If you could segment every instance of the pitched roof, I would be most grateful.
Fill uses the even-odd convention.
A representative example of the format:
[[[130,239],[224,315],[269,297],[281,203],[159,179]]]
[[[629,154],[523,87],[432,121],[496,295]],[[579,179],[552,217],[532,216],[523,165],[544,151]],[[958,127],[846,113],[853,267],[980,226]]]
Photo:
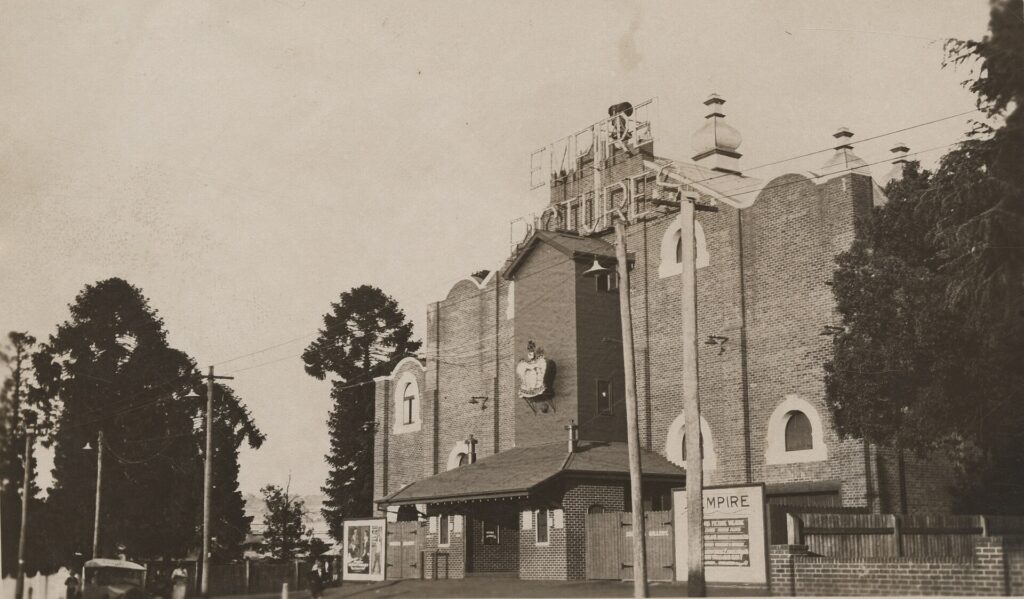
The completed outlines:
[[[595,258],[599,257],[615,261],[615,246],[597,237],[585,237],[570,232],[542,230],[538,229],[522,245],[510,259],[502,274],[507,278],[513,275],[522,264],[525,259],[538,244],[543,243],[570,258],[580,257]]]
[[[628,476],[628,447],[622,442],[579,441],[575,452],[568,453],[565,441],[536,446],[515,448],[482,458],[476,462],[417,481],[376,502],[382,505],[391,505],[493,498],[526,497],[536,487],[560,475],[577,474]],[[641,469],[644,477],[669,478],[683,481],[686,472],[652,451],[641,450]]]

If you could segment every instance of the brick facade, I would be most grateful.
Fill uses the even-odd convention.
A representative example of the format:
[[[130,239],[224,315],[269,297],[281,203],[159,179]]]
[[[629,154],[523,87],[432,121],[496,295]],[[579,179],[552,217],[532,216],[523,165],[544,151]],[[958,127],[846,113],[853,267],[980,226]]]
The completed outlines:
[[[1024,549],[1019,539],[1005,539],[1001,537],[989,537],[978,540],[973,559],[943,558],[854,558],[844,559],[809,555],[806,545],[772,545],[770,555],[771,594],[779,596],[852,596],[1001,595],[1019,595],[1024,593]]]
[[[629,503],[629,491],[626,484],[596,484],[585,481],[575,481],[568,483],[562,501],[565,519],[567,562],[566,579],[584,579],[586,575],[586,516],[591,507],[597,505],[610,512],[626,510]]]
[[[940,461],[923,459],[837,436],[824,397],[823,363],[830,357],[832,338],[821,334],[823,326],[838,324],[829,282],[837,254],[847,249],[877,199],[877,188],[869,176],[848,172],[823,181],[813,175],[787,174],[762,183],[689,165],[689,175],[705,204],[717,203],[718,211],[696,213],[708,261],[697,270],[698,357],[702,414],[707,426],[704,454],[716,456],[704,479],[707,485],[761,483],[799,495],[801,486],[832,489],[823,501],[881,512],[941,512],[950,510],[949,471]],[[414,481],[447,470],[472,434],[478,459],[517,446],[533,446],[565,438],[565,426],[575,420],[581,439],[619,441],[625,439],[622,354],[617,293],[602,292],[583,273],[591,263],[585,252],[568,255],[551,244],[535,243],[517,259],[515,271],[493,272],[455,282],[445,298],[428,306],[422,361],[406,360],[390,375],[376,380],[375,498],[380,499]],[[631,220],[626,243],[633,261],[630,278],[640,438],[644,447],[676,460],[682,399],[680,276],[671,274],[679,213],[661,207]],[[522,578],[576,578],[584,576],[585,506],[591,492],[618,506],[620,489],[595,481],[565,489],[565,495],[546,500],[561,502],[567,523],[546,546],[537,546],[519,522],[516,560]],[[635,206],[634,192],[650,197],[655,156],[650,144],[631,154],[616,151],[601,163],[599,187],[589,165],[551,181],[551,207],[576,199],[583,220],[589,194],[595,215],[604,211],[612,194],[622,193]],[[557,369],[552,410],[538,414],[517,395],[516,366],[531,339],[544,348]],[[794,397],[818,415],[812,424],[827,457],[780,459],[774,452],[781,433],[768,434]],[[396,431],[395,396],[411,372],[419,386],[419,428],[410,432]],[[507,568],[512,555],[462,544],[457,571]],[[610,381],[614,403],[610,415],[597,412],[597,381]],[[609,229],[584,236],[563,229],[562,239],[579,244],[614,241]],[[741,211],[714,199],[726,183],[733,187],[723,195],[755,200]],[[465,534],[476,534],[480,521],[469,518]],[[709,335],[721,339],[716,345],[704,344]]]

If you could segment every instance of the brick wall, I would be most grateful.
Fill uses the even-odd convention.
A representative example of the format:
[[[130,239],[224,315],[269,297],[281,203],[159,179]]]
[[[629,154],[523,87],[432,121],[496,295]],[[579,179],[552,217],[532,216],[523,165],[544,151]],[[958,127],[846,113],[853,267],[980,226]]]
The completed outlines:
[[[577,403],[578,382],[576,374],[578,368],[576,335],[575,264],[572,259],[544,243],[539,243],[525,259],[516,274],[515,308],[516,322],[513,365],[525,357],[528,341],[533,340],[537,346],[544,349],[547,358],[556,368],[552,401],[555,410],[534,412],[524,400],[517,399],[515,403],[515,444],[520,447],[542,444],[566,438],[565,426],[572,420],[579,422]]]
[[[519,532],[518,520],[515,516],[517,506],[509,504],[500,504],[491,509],[474,509],[469,519],[470,536],[466,538],[469,546],[468,555],[468,571],[476,573],[519,572]],[[484,544],[483,535],[485,522],[497,526],[498,540],[496,544]]]
[[[422,549],[424,553],[423,573],[425,578],[434,579],[434,561],[438,559],[438,578],[445,578],[445,558],[436,554],[447,554],[447,577],[453,579],[460,579],[465,577],[465,519],[460,515],[451,514],[450,518],[461,518],[461,529],[452,529],[449,535],[449,543],[446,547],[439,545],[439,525],[441,520],[438,513],[434,513],[429,517],[437,524],[433,524],[428,520],[427,527],[419,529],[424,532]],[[432,524],[435,530],[431,532]]]
[[[539,545],[536,541],[536,523],[528,530],[523,529],[524,512],[520,512],[519,523],[520,532],[519,537],[519,578],[526,580],[564,580],[568,578],[567,573],[566,528],[549,527],[549,543],[545,545]]]
[[[605,511],[624,511],[629,502],[628,497],[628,489],[623,483],[602,485],[578,481],[568,482],[562,502],[564,511],[566,538],[567,560],[566,579],[584,579],[586,575],[586,518],[589,508],[594,505],[601,505]]]
[[[771,594],[785,596],[818,596],[887,595],[891,596],[934,595],[1003,595],[1014,589],[1018,595],[1024,589],[1019,586],[1024,576],[1024,555],[1019,555],[1020,545],[1015,540],[1007,544],[1001,536],[979,539],[973,559],[945,558],[916,559],[912,558],[876,558],[842,559],[810,555],[805,545],[772,545],[770,557]]]

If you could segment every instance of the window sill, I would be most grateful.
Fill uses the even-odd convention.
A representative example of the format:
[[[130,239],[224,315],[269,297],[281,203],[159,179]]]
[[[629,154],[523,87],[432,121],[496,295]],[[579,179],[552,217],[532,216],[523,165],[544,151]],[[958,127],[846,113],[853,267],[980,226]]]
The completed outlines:
[[[407,424],[396,424],[392,430],[392,434],[397,435],[406,433],[417,432],[421,430],[421,422],[417,421]]]
[[[820,449],[811,449],[807,450],[773,452],[766,456],[766,465],[776,465],[827,461],[828,457],[827,452]]]

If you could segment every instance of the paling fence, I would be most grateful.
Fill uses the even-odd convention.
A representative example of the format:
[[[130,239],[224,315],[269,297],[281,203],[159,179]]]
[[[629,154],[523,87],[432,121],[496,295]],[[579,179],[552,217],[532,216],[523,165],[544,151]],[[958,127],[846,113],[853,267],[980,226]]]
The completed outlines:
[[[849,513],[809,513],[802,510],[787,514],[787,544],[807,545],[809,551],[819,555],[841,558],[891,558],[972,557],[978,539],[990,536],[1024,535],[1024,516],[964,516],[931,514],[911,515]],[[781,542],[773,538],[772,543]]]
[[[69,570],[62,568],[55,573],[47,575],[39,574],[25,578],[24,599],[65,599],[65,588],[64,584],[69,575]],[[14,577],[3,578],[0,588],[0,599],[15,599],[16,581]]]

